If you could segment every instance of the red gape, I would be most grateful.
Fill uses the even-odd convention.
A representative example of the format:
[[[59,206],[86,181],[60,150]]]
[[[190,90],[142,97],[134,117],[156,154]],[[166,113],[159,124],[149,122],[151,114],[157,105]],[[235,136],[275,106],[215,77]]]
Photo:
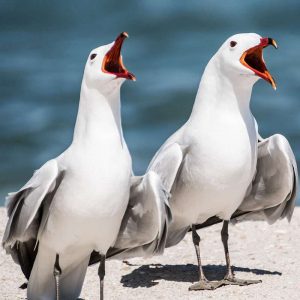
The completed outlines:
[[[131,80],[136,80],[135,75],[130,72],[127,70],[123,63],[121,55],[121,49],[124,41],[128,36],[127,32],[122,32],[116,39],[113,46],[111,48],[106,54],[103,60],[102,69],[103,72],[115,75],[117,77],[125,78]]]

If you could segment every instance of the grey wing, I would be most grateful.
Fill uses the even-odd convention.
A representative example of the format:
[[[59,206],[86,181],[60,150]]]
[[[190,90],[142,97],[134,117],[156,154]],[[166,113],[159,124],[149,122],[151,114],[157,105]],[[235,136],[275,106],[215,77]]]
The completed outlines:
[[[277,220],[286,217],[290,222],[294,209],[297,195],[298,181],[298,177],[297,164],[292,150],[288,142],[284,136],[277,134],[265,139],[259,136],[257,168],[256,174],[245,198],[240,206],[234,213],[231,218],[232,222],[236,222],[250,220],[265,220],[271,224]],[[222,222],[217,216],[209,218],[205,223],[195,225],[197,229],[203,228]]]
[[[11,254],[15,262],[20,265],[24,274],[28,279],[36,253],[35,248],[38,235],[42,228],[48,216],[48,209],[54,194],[63,176],[63,172],[59,172],[56,160],[52,160],[44,164],[40,169],[36,171],[31,179],[19,191],[8,195],[6,204],[8,216],[8,220],[3,237],[2,244],[7,253]]]
[[[162,253],[164,248],[168,227],[171,217],[168,199],[169,195],[164,188],[160,179],[156,173],[149,171],[144,176],[138,177],[133,177],[130,192],[130,197],[128,206],[122,221],[120,230],[116,241],[112,249],[108,250],[107,257],[122,258],[121,259],[139,256],[147,256]]]
[[[170,193],[176,182],[177,176],[182,164],[186,150],[186,148],[178,143],[173,143],[168,145],[167,145],[160,150],[155,156],[149,164],[148,171],[154,171],[160,178],[163,184],[165,189]]]
[[[172,193],[176,187],[178,182],[179,182],[180,174],[186,155],[188,151],[188,147],[179,144],[175,142],[165,146],[154,158],[150,164],[149,169],[157,173],[160,177],[162,181],[164,186],[170,194],[170,204],[172,201]],[[176,219],[172,221],[172,226],[169,227],[166,243],[166,247],[169,247],[178,243],[183,239],[189,227],[183,228],[181,226],[177,226]]]
[[[238,221],[245,220],[265,220],[272,224],[277,220],[285,217],[290,221],[294,210],[297,192],[298,180],[297,164],[292,150],[288,142],[284,136],[276,134],[258,143],[258,152],[257,171],[254,179],[250,187],[246,196],[235,215],[243,214],[235,219]],[[246,212],[251,213],[242,214]]]
[[[113,248],[108,251],[107,257],[120,258],[127,258],[139,256],[148,256],[163,253],[168,235],[169,224],[171,221],[171,213],[168,200],[169,200],[170,192],[174,183],[183,158],[183,153],[182,148],[178,143],[173,143],[162,147],[155,156],[150,164],[146,174],[141,177],[134,177],[132,181],[129,204],[122,222],[121,228],[116,242]],[[99,259],[97,254],[93,253],[91,257],[90,264],[96,263]]]

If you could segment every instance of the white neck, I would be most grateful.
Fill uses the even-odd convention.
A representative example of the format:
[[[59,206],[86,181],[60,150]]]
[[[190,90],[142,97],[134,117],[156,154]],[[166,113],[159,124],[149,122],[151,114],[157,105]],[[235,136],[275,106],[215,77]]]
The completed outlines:
[[[120,100],[120,87],[115,88],[113,92],[107,95],[105,95],[97,89],[93,87],[88,87],[84,79],[81,88],[79,107],[73,137],[73,143],[84,142],[90,141],[95,144],[95,142],[103,140],[106,137],[110,139],[115,137],[119,140],[121,145],[123,144],[123,136],[121,123]]]
[[[202,114],[212,113],[217,110],[220,109],[225,112],[235,113],[236,112],[240,114],[244,117],[250,113],[250,107],[249,107],[252,90],[253,85],[257,79],[252,77],[246,78],[237,77],[233,78],[224,75],[214,56],[207,66],[201,79],[190,119],[189,122],[197,122]]]

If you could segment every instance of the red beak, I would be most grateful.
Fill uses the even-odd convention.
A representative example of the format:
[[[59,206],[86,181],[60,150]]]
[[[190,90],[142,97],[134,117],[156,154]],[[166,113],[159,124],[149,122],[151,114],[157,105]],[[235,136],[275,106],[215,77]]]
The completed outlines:
[[[263,49],[268,46],[271,45],[275,47],[277,50],[277,44],[275,40],[271,38],[261,38],[260,43],[260,44],[256,46],[251,48],[244,52],[240,59],[240,61],[243,65],[251,70],[258,76],[269,82],[276,91],[276,84],[274,79],[271,75],[267,69],[267,68],[263,59]]]
[[[136,78],[133,73],[129,72],[124,65],[122,60],[121,51],[122,46],[124,41],[128,36],[127,32],[122,32],[116,39],[113,46],[112,47],[106,54],[103,60],[102,67],[102,72],[112,74],[118,77],[124,78],[135,81],[137,79]]]

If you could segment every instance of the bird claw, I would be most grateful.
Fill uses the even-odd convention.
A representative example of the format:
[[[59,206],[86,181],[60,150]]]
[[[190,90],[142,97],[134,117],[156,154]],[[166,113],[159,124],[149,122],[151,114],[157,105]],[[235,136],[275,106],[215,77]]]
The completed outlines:
[[[200,281],[196,283],[189,287],[189,291],[204,290],[214,290],[222,285],[222,282],[220,281],[216,281],[200,280]]]
[[[240,279],[234,277],[230,278],[226,278],[226,277],[222,280],[222,284],[220,285],[234,285],[245,286],[253,284],[261,283],[263,281],[259,280],[256,280]]]
[[[240,279],[233,277],[228,277],[221,280],[219,281],[215,281],[201,280],[198,282],[189,287],[189,291],[204,290],[214,290],[222,286],[227,285],[234,285],[245,286],[253,284],[261,283],[263,281],[259,280],[256,280]]]

